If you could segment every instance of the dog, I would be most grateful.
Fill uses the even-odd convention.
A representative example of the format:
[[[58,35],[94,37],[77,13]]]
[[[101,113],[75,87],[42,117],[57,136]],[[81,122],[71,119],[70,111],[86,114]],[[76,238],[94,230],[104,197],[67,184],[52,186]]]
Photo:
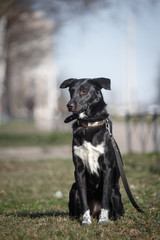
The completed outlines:
[[[73,124],[73,140],[72,147],[73,161],[75,168],[75,181],[72,186],[69,195],[69,213],[72,218],[79,218],[82,214],[82,225],[89,225],[93,222],[91,216],[97,218],[99,224],[107,224],[110,219],[116,220],[124,215],[124,209],[121,197],[119,182],[120,175],[116,160],[116,158],[110,138],[110,133],[112,126],[106,107],[101,90],[103,89],[107,90],[111,90],[111,82],[109,78],[95,78],[91,79],[87,78],[81,79],[77,79],[71,78],[66,80],[61,84],[60,88],[69,88],[70,96],[70,100],[67,105],[69,111],[74,114],[65,120],[66,123],[75,119],[77,120]],[[110,130],[106,127],[109,126]]]

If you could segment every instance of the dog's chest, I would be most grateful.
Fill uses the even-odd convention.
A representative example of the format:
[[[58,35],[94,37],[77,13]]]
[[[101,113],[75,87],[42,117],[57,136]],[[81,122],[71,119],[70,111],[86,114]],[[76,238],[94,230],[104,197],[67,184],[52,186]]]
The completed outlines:
[[[80,146],[74,146],[74,154],[82,159],[83,162],[89,172],[98,174],[99,164],[98,159],[100,155],[104,154],[104,144],[103,142],[99,144],[96,146],[92,145],[90,142],[84,141],[82,145]]]

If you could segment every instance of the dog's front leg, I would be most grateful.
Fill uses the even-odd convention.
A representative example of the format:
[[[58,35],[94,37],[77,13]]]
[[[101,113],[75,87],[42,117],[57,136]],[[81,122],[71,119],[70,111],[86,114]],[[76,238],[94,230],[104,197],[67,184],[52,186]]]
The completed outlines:
[[[82,225],[88,225],[92,223],[91,220],[90,212],[87,201],[87,197],[86,182],[85,171],[85,167],[82,161],[79,157],[75,156],[74,155],[75,171],[75,178],[77,183],[80,199],[81,203],[82,215]]]
[[[102,171],[103,173],[103,186],[102,201],[101,212],[99,218],[99,224],[106,224],[109,220],[109,203],[111,195],[111,179],[112,169],[104,164],[103,167]]]

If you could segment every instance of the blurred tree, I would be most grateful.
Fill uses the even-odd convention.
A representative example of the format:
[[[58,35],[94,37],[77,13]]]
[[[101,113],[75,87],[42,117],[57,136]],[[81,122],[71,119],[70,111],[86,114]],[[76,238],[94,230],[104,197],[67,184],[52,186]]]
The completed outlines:
[[[136,13],[140,11],[141,8],[155,6],[158,0],[122,0],[124,1],[116,0],[48,0],[0,0],[0,18],[4,15],[6,16],[6,38],[5,42],[6,48],[6,71],[5,82],[7,91],[6,92],[6,108],[9,114],[14,116],[25,115],[24,111],[24,107],[30,111],[40,104],[44,105],[43,109],[39,108],[37,111],[39,115],[47,116],[51,110],[47,112],[44,111],[46,104],[51,107],[52,100],[56,100],[57,95],[55,90],[54,97],[50,94],[49,97],[47,87],[51,90],[53,86],[45,84],[45,79],[50,78],[54,74],[49,70],[46,72],[47,69],[51,69],[52,47],[52,37],[56,30],[60,29],[64,22],[80,16],[81,17],[88,13],[92,14],[96,14],[97,10],[102,9],[110,10],[111,9],[115,9],[116,15],[124,5]],[[28,106],[32,103],[32,108]],[[50,100],[45,99],[47,96]],[[41,92],[40,96],[37,92]],[[50,101],[50,104],[45,102]],[[57,106],[55,102],[55,109]],[[43,67],[45,65],[45,70]]]
[[[17,0],[0,0],[0,18],[7,13],[7,12]]]
[[[16,4],[16,7],[23,8],[24,10],[24,6],[30,7],[33,10],[42,10],[42,8],[45,13],[46,11],[46,16],[49,17],[54,18],[54,22],[57,18],[57,24],[59,21],[61,22],[65,21],[74,17],[75,16],[80,15],[82,16],[87,13],[90,12],[94,13],[95,12],[99,9],[117,9],[119,12],[121,6],[125,6],[131,9],[135,12],[137,12],[142,8],[146,7],[150,8],[151,6],[155,7],[158,2],[159,4],[159,0],[122,0],[123,1],[117,0],[77,0],[79,1],[71,0],[18,0],[0,0],[0,18],[11,8]]]

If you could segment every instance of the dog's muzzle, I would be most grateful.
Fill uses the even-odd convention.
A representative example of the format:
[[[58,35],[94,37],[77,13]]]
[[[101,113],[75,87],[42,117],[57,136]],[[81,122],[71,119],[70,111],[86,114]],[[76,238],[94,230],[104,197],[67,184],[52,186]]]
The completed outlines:
[[[75,104],[73,102],[69,102],[67,105],[68,111],[73,112],[75,108]]]
[[[69,112],[73,112],[74,114],[78,114],[86,110],[86,107],[84,110],[83,107],[80,105],[78,105],[73,102],[74,101],[69,101],[67,105],[67,106]]]

